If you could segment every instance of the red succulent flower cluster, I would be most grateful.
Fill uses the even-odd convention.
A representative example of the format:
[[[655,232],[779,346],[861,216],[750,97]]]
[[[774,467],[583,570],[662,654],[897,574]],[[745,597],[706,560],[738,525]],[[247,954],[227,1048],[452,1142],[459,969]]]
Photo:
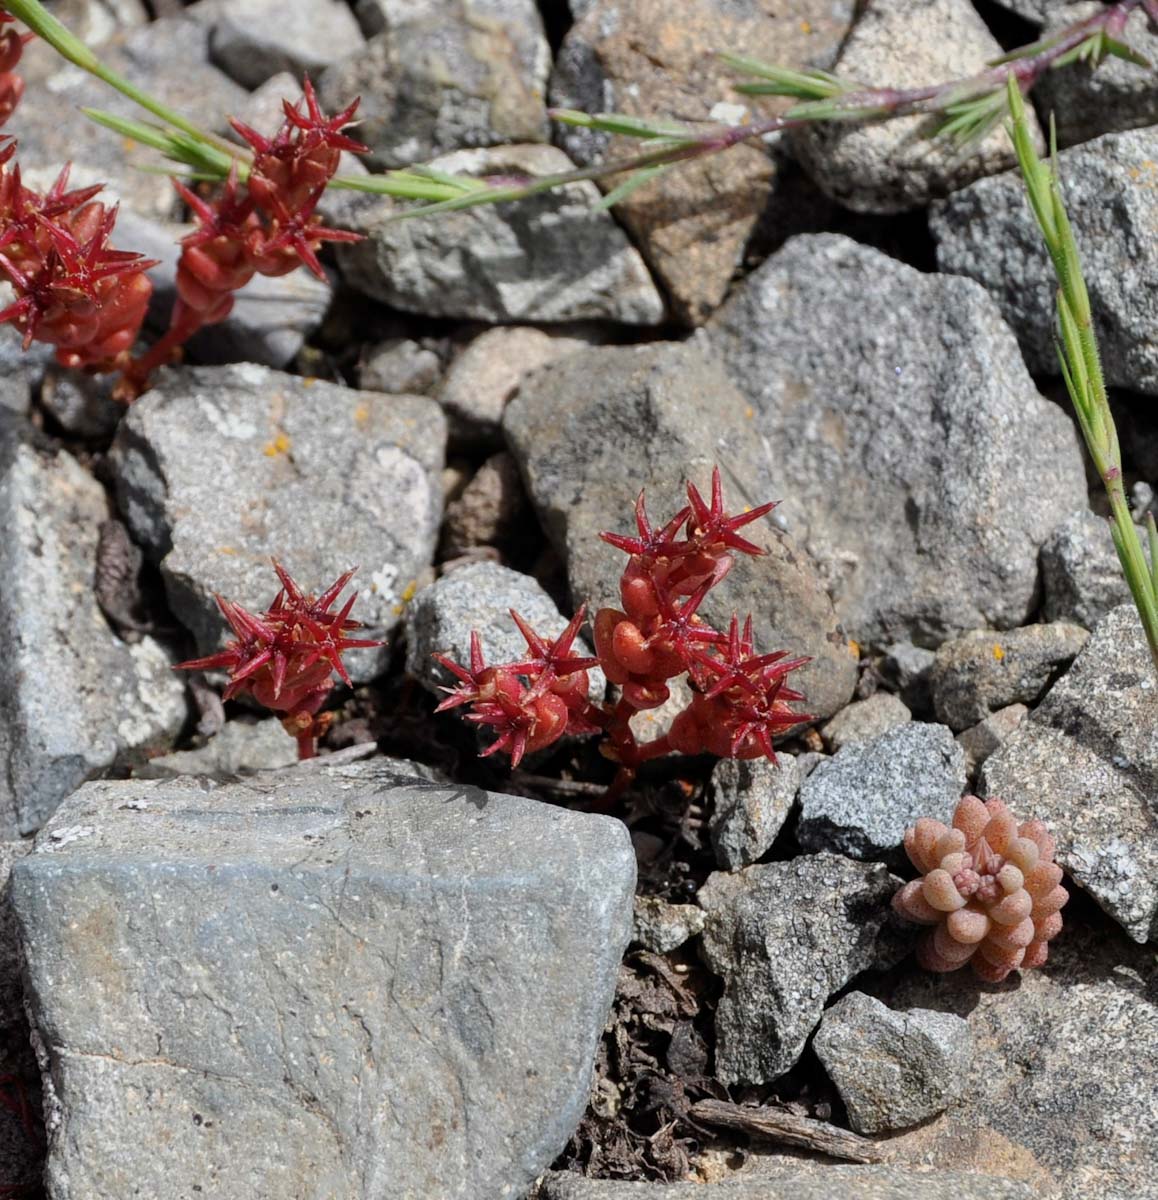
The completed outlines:
[[[23,54],[23,48],[32,37],[31,33],[21,34],[11,27],[14,18],[0,10],[0,127],[5,124],[21,100],[24,90],[24,79],[14,72]]]
[[[233,308],[234,294],[256,275],[280,276],[304,264],[317,276],[325,278],[316,250],[324,241],[358,241],[360,234],[326,228],[315,210],[338,166],[342,150],[363,154],[368,148],[342,132],[352,123],[359,101],[355,100],[336,116],[328,117],[322,112],[312,85],[307,78],[302,99],[295,104],[283,100],[285,119],[281,130],[269,139],[236,119],[231,124],[254,150],[254,161],[243,184],[235,166],[217,197],[204,200],[178,181],[174,184],[200,225],[183,239],[176,281],[178,296],[167,333],[135,367],[124,389],[129,392],[143,388],[149,374],[202,326],[223,321]]]
[[[0,150],[0,270],[16,290],[16,300],[0,313],[0,323],[11,322],[24,334],[26,348],[34,339],[56,346],[56,357],[64,366],[111,370],[126,363],[145,315],[153,288],[145,272],[157,263],[138,254],[115,249],[109,244],[118,211],[95,200],[100,185],[67,191],[69,168],[64,169],[50,190],[42,195],[23,186],[18,165],[12,162],[16,147],[11,141]]]
[[[750,616],[743,624],[734,616],[727,634],[713,628],[698,612],[708,592],[726,576],[737,553],[760,555],[765,551],[736,532],[773,509],[771,502],[733,516],[725,512],[719,469],[713,472],[710,502],[689,482],[687,505],[657,531],[649,521],[642,492],[635,506],[637,536],[603,533],[603,539],[630,555],[619,586],[623,610],[604,608],[594,617],[595,658],[577,657],[570,652],[585,613],[581,610],[556,642],[547,643],[512,612],[528,644],[528,657],[519,663],[486,666],[477,634],[473,634],[469,669],[435,655],[459,680],[438,710],[471,704],[467,720],[497,729],[500,738],[485,752],[506,751],[516,766],[526,751],[546,748],[566,733],[604,732],[608,738],[602,752],[621,766],[613,792],[626,785],[643,762],[671,752],[776,760],[772,741],[779,733],[813,718],[791,707],[805,697],[785,684],[789,674],[810,660],[780,652],[756,654]],[[675,717],[669,732],[645,744],[637,743],[630,721],[637,712],[658,707],[670,698],[669,680],[687,675],[692,693],[690,705]],[[597,664],[620,692],[614,705],[596,705],[587,700],[588,670]]]
[[[299,759],[314,757],[317,740],[332,724],[332,714],[318,712],[334,684],[333,673],[349,686],[350,679],[340,657],[348,649],[381,646],[381,641],[346,637],[363,626],[349,615],[358,594],[354,592],[336,612],[331,610],[355,571],[346,571],[318,597],[303,592],[285,568],[275,560],[273,566],[283,587],[268,610],[258,616],[219,595],[215,600],[236,637],[219,653],[177,664],[176,669],[229,671],[230,680],[223,694],[225,700],[247,692],[266,708],[286,714],[281,720],[286,731],[298,739]]]

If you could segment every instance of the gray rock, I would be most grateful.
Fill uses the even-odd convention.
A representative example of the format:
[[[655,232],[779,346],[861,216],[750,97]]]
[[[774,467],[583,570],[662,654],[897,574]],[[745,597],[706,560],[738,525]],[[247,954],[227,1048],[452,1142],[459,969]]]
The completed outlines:
[[[575,1174],[553,1174],[546,1177],[539,1200],[705,1200],[709,1191],[719,1200],[843,1200],[850,1196],[860,1200],[912,1200],[917,1195],[923,1200],[1041,1200],[1030,1186],[1014,1180],[969,1172],[917,1169],[887,1165],[858,1166],[825,1164],[814,1174],[807,1174],[803,1162],[794,1167],[782,1169],[770,1177],[764,1173],[729,1178],[715,1184],[687,1183],[638,1183],[588,1179]]]
[[[443,530],[443,544],[448,554],[465,554],[484,546],[492,546],[516,531],[517,526],[529,519],[527,500],[515,462],[507,452],[500,452],[487,459],[473,476],[460,495],[448,505]]]
[[[1058,843],[1057,861],[1137,942],[1158,937],[1158,837],[1153,808],[1158,789],[1158,686],[1136,609],[1125,604],[1104,617],[1067,674],[981,769],[980,794],[1003,798],[1021,818],[1044,820]]]
[[[1055,120],[1059,145],[1064,147],[1105,134],[1158,123],[1158,91],[1152,67],[1145,67],[1110,56],[1094,69],[1084,63],[1075,63],[1047,72],[1034,92],[1042,113],[1052,114]],[[1128,18],[1120,39],[1152,63],[1158,58],[1158,38],[1144,12],[1138,8]],[[1043,36],[1054,36],[1070,26],[1099,12],[1102,6],[1095,3],[1081,2],[1049,10]]]
[[[50,364],[44,373],[39,396],[40,406],[65,433],[74,437],[100,439],[111,437],[125,410],[124,405],[112,397],[115,375],[96,376]]]
[[[1024,1179],[1033,1196],[1055,1200],[1088,1200],[1094,1194],[1110,1200],[1149,1200],[1154,1196],[1158,1135],[1158,1010],[1152,1001],[1158,986],[1158,963],[1151,949],[1134,946],[1107,922],[1073,922],[1051,945],[1047,968],[1028,971],[998,987],[980,986],[966,971],[937,976],[913,967],[887,981],[889,1003],[904,1008],[930,1008],[967,1018],[976,1049],[960,1100],[941,1119],[888,1139],[891,1162],[985,1171],[1000,1169]]]
[[[634,908],[634,925],[633,940],[654,953],[665,954],[677,948],[702,931],[706,917],[703,909],[695,905],[673,904],[656,897],[636,897]]]
[[[38,1191],[43,1167],[43,1146],[39,1145],[35,1120],[30,1132],[20,1108],[21,1089],[31,1109],[35,1109],[37,1068],[29,1038],[21,975],[22,962],[15,921],[8,895],[8,882],[12,864],[33,849],[30,841],[18,842],[0,842],[0,1078],[3,1082],[5,1104],[0,1107],[0,1178],[14,1193]]]
[[[272,718],[250,723],[240,720],[229,721],[203,746],[152,758],[134,772],[134,777],[144,779],[163,779],[189,775],[203,775],[227,778],[263,770],[290,766],[298,760],[295,740],[286,733],[279,720]]]
[[[267,1200],[271,1195],[350,1200],[373,1196],[486,1200],[519,1194],[562,1148],[586,1105],[595,1048],[610,1007],[621,954],[630,935],[635,865],[622,823],[462,786],[430,783],[406,763],[387,759],[328,768],[324,761],[227,785],[196,779],[99,783],[76,792],[13,875],[12,896],[27,959],[32,1008],[63,1108],[63,1125],[49,1155],[48,1188],[56,1200],[120,1200],[134,1188],[151,1195],[191,1195],[200,1188],[238,1200]]]
[[[279,72],[289,72],[300,79],[307,75],[315,77],[326,68],[362,49],[365,40],[350,8],[340,0],[220,0],[201,0],[199,7],[209,8],[205,16],[210,22],[210,51],[212,62],[243,86],[252,90]],[[352,93],[340,107],[355,99]]]
[[[19,68],[36,103],[22,102],[4,131],[19,138],[19,159],[31,187],[44,188],[67,161],[73,163],[72,186],[103,182],[110,186],[103,200],[120,199],[126,207],[159,220],[175,216],[180,205],[170,179],[147,169],[157,167],[158,152],[97,127],[82,113],[81,107],[95,107],[139,122],[143,112],[130,100],[64,59],[39,39],[27,47]],[[101,60],[146,92],[214,133],[228,132],[228,117],[244,105],[247,92],[209,62],[208,29],[204,24],[186,16],[171,16],[123,30],[101,52]],[[116,233],[111,244],[121,249],[137,249]]]
[[[887,692],[879,692],[863,700],[855,701],[842,710],[821,728],[820,733],[830,751],[834,754],[847,745],[870,740],[883,733],[907,723],[913,718],[911,712],[899,697]]]
[[[743,54],[788,68],[830,67],[856,7],[847,0],[796,0],[788,7],[771,0],[684,0],[674,5],[661,0],[591,0],[561,43],[551,81],[552,105],[653,119],[662,113],[702,127],[758,119],[766,114],[736,103],[736,76],[716,53],[722,47],[743,48]],[[680,165],[616,204],[614,210],[662,284],[678,321],[699,325],[722,300],[764,211],[784,187],[777,160],[759,142],[735,146],[728,152]],[[640,153],[639,141],[560,124],[556,141],[580,164]],[[607,191],[623,177],[610,177],[599,184]]]
[[[1013,148],[999,126],[964,153],[952,140],[933,136],[944,118],[936,114],[911,116],[878,123],[815,122],[791,133],[790,146],[823,191],[846,207],[858,212],[891,213],[917,208],[982,176],[1014,166]],[[864,8],[842,47],[834,71],[867,87],[918,88],[976,74],[1002,53],[1001,48],[968,0],[876,0]]]
[[[1003,8],[1028,21],[1041,25],[1054,13],[1062,10],[1069,6],[1072,0],[996,0],[999,7]]]
[[[149,23],[150,14],[142,0],[54,0],[51,6],[52,14],[88,46],[96,47],[106,43],[128,30]]]
[[[495,563],[483,562],[463,566],[416,593],[406,610],[407,672],[441,698],[440,685],[455,683],[451,674],[431,657],[438,652],[463,665],[470,662],[470,634],[477,629],[487,664],[516,662],[525,657],[528,646],[508,613],[513,608],[543,637],[557,637],[570,621],[560,613],[554,601],[534,578]],[[592,701],[601,700],[607,685],[600,670],[593,669],[590,673]],[[581,636],[575,641],[575,653],[589,656],[592,650]]]
[[[948,822],[967,782],[964,755],[945,726],[911,721],[868,741],[848,745],[827,761],[818,765],[800,787],[797,837],[805,850],[830,850],[861,859],[879,858],[896,866],[907,862],[902,847],[904,831],[923,816]]]
[[[457,355],[449,368],[437,398],[447,415],[452,439],[467,443],[501,441],[502,418],[507,403],[530,371],[590,345],[593,337],[560,332],[555,333],[532,327],[513,326],[489,329],[470,341]]]
[[[98,606],[93,587],[100,524],[112,515],[104,489],[66,452],[52,456],[39,452],[20,436],[0,433],[0,626],[0,830],[5,837],[37,830],[64,797],[86,780],[167,743],[187,717],[183,683],[171,672],[172,659],[156,640],[146,637],[129,646],[114,634]]]
[[[1158,130],[1150,129],[1111,134],[1061,152],[1058,160],[1075,240],[1080,254],[1108,384],[1153,394],[1158,391],[1158,348],[1150,334],[1154,319],[1153,293],[1158,285],[1158,258],[1149,235],[1158,218],[1158,191],[1152,183],[1158,158]],[[1018,337],[1030,370],[1053,375],[1058,370],[1054,341],[1055,276],[1029,207],[1018,171],[976,182],[933,208],[929,224],[937,243],[937,260],[941,271],[971,277],[990,292]],[[1066,512],[1082,506],[1075,501]]]
[[[782,752],[776,766],[766,759],[750,760],[723,759],[714,767],[708,789],[712,807],[710,834],[717,863],[723,868],[733,870],[757,862],[771,846],[789,816],[803,775],[796,757]]]
[[[256,276],[236,293],[234,306],[226,320],[197,332],[186,345],[186,357],[195,362],[218,364],[242,361],[282,368],[291,363],[309,336],[319,328],[331,303],[332,288],[328,280],[319,279],[303,268],[279,277]],[[149,272],[155,288],[148,315],[148,324],[157,331],[167,330],[176,295],[176,274],[180,250],[179,241],[193,226],[156,222],[127,211],[120,215],[117,228],[121,243],[160,262]]]
[[[52,348],[42,343],[33,343],[26,352],[23,347],[23,337],[12,325],[0,325],[0,411],[26,415],[31,405],[33,393],[42,376],[46,366],[53,358]],[[6,294],[5,307],[13,298]]]
[[[1012,704],[993,713],[977,724],[959,733],[956,740],[965,755],[967,776],[973,780],[978,769],[1010,736],[1029,712],[1025,704]]]
[[[446,424],[432,400],[355,391],[324,382],[310,382],[249,363],[226,368],[205,367],[170,371],[127,412],[111,451],[120,507],[137,540],[160,564],[172,610],[195,636],[200,654],[218,649],[224,626],[212,597],[218,592],[254,611],[264,611],[279,589],[269,563],[275,554],[306,589],[322,589],[349,567],[361,567],[355,585],[361,590],[354,616],[371,627],[367,637],[392,628],[400,618],[407,591],[418,585],[431,560],[441,514],[441,472]],[[369,679],[385,662],[385,650],[352,652],[345,660],[355,679]]]
[[[973,1057],[973,1041],[967,1021],[953,1014],[924,1009],[897,1012],[862,992],[851,992],[826,1011],[812,1045],[845,1103],[853,1130],[865,1135],[912,1126],[947,1109],[963,1092]]]
[[[716,1012],[716,1076],[725,1083],[764,1083],[776,1079],[796,1063],[830,996],[845,986],[856,974],[876,964],[886,952],[880,937],[898,881],[881,863],[858,863],[828,853],[753,866],[734,873],[713,873],[696,897],[708,916],[702,935],[705,960],[712,971],[724,978],[724,991]]]
[[[1068,621],[1091,630],[1113,607],[1130,602],[1130,595],[1107,521],[1084,508],[1075,512],[1060,525],[1043,544],[1040,555],[1044,595],[1043,614],[1047,621]]]
[[[1055,526],[1087,497],[1076,433],[1065,413],[1038,394],[994,303],[967,281],[926,274],[840,236],[796,237],[745,280],[707,327],[707,342],[754,407],[753,438],[766,439],[776,464],[777,488],[796,538],[820,558],[841,619],[862,646],[908,640],[934,646],[956,633],[986,625],[1002,628],[1026,623],[1038,600],[1038,549]]]
[[[500,208],[488,205],[447,214],[397,221],[398,204],[384,198],[352,197],[340,209],[343,225],[367,236],[362,242],[338,247],[338,260],[349,283],[372,297],[400,309],[430,316],[470,317],[495,322],[564,322],[601,317],[631,325],[654,325],[663,318],[664,304],[639,255],[609,213],[593,209],[599,193],[592,183],[582,181]],[[573,165],[560,150],[550,146],[520,145],[500,148],[458,151],[431,162],[431,169],[469,176],[517,174],[534,177],[569,171]]]
[[[359,386],[367,390],[405,394],[427,394],[436,390],[442,375],[442,361],[437,352],[428,346],[409,338],[391,337],[369,348],[359,364]]]
[[[372,35],[368,44],[326,70],[319,82],[320,96],[329,109],[337,109],[361,95],[357,137],[372,149],[368,161],[375,169],[398,168],[462,148],[547,141],[549,130],[544,100],[551,56],[534,0],[372,0],[358,7],[366,33]]]
[[[898,642],[886,647],[880,664],[885,679],[895,687],[908,708],[920,716],[932,714],[932,699],[930,683],[935,654],[934,650],[917,646],[910,642]]]
[[[686,503],[685,482],[690,477],[702,491],[709,486],[712,465],[721,466],[726,501],[732,511],[786,494],[782,480],[776,481],[744,400],[724,375],[691,345],[659,343],[641,347],[599,348],[573,354],[530,375],[507,408],[503,428],[548,536],[566,561],[572,597],[589,602],[592,610],[620,604],[618,584],[627,557],[598,538],[601,531],[634,529],[632,510],[639,488],[645,488],[649,513],[660,523]],[[746,535],[768,550],[764,557],[739,556],[725,582],[711,593],[699,611],[716,628],[726,629],[733,613],[753,615],[756,645],[766,652],[778,647],[815,658],[795,679],[808,698],[808,712],[827,717],[846,703],[855,684],[856,663],[809,556],[793,538],[781,535],[770,521],[748,525]]]
[[[1034,704],[1076,656],[1088,640],[1089,632],[1076,625],[1058,623],[1031,625],[997,634],[990,630],[974,630],[946,643],[937,652],[931,680],[935,708],[939,719],[957,733],[984,719],[990,714],[1013,703]]]

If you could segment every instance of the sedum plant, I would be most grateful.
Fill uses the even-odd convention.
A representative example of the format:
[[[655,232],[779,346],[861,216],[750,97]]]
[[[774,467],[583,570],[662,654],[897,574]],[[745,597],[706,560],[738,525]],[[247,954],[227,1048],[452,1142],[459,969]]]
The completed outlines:
[[[253,614],[239,604],[216,595],[218,607],[235,636],[221,652],[177,664],[176,670],[226,670],[230,677],[222,697],[227,700],[241,694],[250,694],[258,703],[282,715],[283,728],[297,740],[299,760],[316,756],[317,741],[332,724],[333,714],[319,712],[334,685],[335,673],[348,687],[352,683],[340,656],[348,649],[382,646],[382,641],[347,637],[364,626],[349,616],[358,593],[350,595],[339,610],[333,611],[339,596],[355,573],[354,568],[344,573],[318,596],[304,592],[281,564],[274,559],[273,566],[282,586],[270,607],[262,614]]]
[[[903,836],[906,853],[922,876],[906,884],[894,895],[893,908],[904,918],[931,927],[920,940],[916,957],[924,968],[938,972],[953,971],[969,963],[980,978],[998,983],[1015,970],[1044,966],[1048,956],[1048,942],[1062,930],[1061,909],[1068,900],[1060,868],[1054,861],[1055,843],[1041,821],[1019,822],[1001,800],[982,801],[971,794],[959,801],[949,828],[936,819],[922,818]]]
[[[609,794],[620,794],[643,763],[673,752],[743,758],[766,757],[776,763],[773,741],[778,734],[814,718],[791,707],[805,697],[787,685],[788,675],[811,660],[781,651],[758,655],[753,644],[751,621],[733,617],[727,634],[714,628],[697,612],[707,594],[727,576],[736,554],[761,555],[764,551],[737,532],[775,507],[771,502],[732,516],[725,510],[719,469],[713,471],[710,501],[688,482],[688,503],[660,528],[652,526],[641,491],[635,507],[636,534],[603,533],[601,538],[630,556],[619,583],[622,609],[602,608],[593,621],[596,657],[579,657],[571,650],[585,614],[582,608],[560,637],[548,643],[511,612],[527,643],[527,657],[515,663],[487,665],[477,633],[472,632],[470,664],[460,665],[444,655],[434,656],[458,679],[437,711],[468,706],[466,721],[494,730],[498,738],[483,754],[505,752],[516,767],[526,752],[544,749],[566,734],[604,733],[603,753],[620,767]],[[630,725],[634,714],[664,705],[670,696],[669,681],[685,675],[693,698],[661,737],[639,744]],[[619,692],[614,703],[597,704],[588,699],[588,671],[598,665]]]

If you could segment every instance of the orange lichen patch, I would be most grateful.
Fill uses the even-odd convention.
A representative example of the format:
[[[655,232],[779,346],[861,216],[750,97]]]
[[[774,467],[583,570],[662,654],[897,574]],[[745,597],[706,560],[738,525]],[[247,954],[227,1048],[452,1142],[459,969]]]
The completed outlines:
[[[1068,900],[1060,868],[1053,860],[1056,844],[1040,820],[1019,823],[1001,800],[964,796],[955,812],[951,828],[936,820],[921,818],[904,836],[905,851],[922,876],[904,885],[893,898],[893,909],[911,921],[935,927],[923,936],[918,948],[918,961],[929,970],[945,972],[971,963],[977,976],[998,983],[1014,970],[1042,966],[1048,958],[1048,943],[1062,928],[1060,910]]]
[[[1006,653],[1003,647],[999,643],[995,643],[992,650],[993,656],[996,661],[1000,662],[1004,660]]]
[[[800,23],[800,29],[803,34],[807,35],[813,33],[813,28],[810,22],[806,20],[802,20]]]
[[[365,425],[370,416],[370,407],[365,403],[359,403],[355,409],[353,415],[355,423],[360,426]]]
[[[315,385],[318,381],[317,377],[311,376],[304,376],[301,380],[301,384],[303,388],[309,388]]]
[[[291,448],[291,440],[284,432],[279,431],[275,437],[263,448],[263,454],[267,457],[274,457],[281,455],[288,454]]]
[[[239,552],[234,546],[219,546],[217,549],[219,553],[230,556],[237,556]]]
[[[396,615],[400,615],[404,610],[406,605],[412,600],[418,589],[417,580],[411,580],[400,595],[400,602],[393,606],[393,610]]]
[[[861,648],[858,642],[853,639],[849,639],[848,645],[850,653],[854,659],[859,660],[861,656]]]

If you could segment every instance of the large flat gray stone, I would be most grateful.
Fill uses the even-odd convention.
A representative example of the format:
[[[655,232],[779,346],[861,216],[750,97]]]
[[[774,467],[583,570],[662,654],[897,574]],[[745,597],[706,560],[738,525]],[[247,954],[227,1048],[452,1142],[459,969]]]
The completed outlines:
[[[31,1000],[63,1118],[47,1165],[51,1200],[123,1200],[130,1195],[214,1200],[489,1200],[519,1195],[559,1152],[586,1105],[594,1051],[610,1006],[620,957],[631,933],[634,858],[624,825],[466,786],[436,784],[410,763],[378,759],[352,764],[316,763],[224,785],[201,779],[97,783],[72,796],[13,874],[12,895],[27,960]]]

